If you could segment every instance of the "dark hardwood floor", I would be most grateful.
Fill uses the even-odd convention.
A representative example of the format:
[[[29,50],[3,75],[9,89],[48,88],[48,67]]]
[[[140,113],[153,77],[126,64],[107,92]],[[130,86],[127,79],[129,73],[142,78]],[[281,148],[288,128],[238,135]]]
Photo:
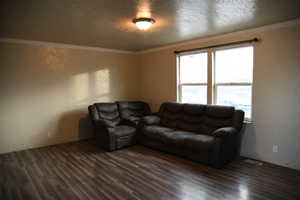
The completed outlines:
[[[242,160],[233,162],[221,170],[215,169],[190,161],[156,151],[140,146],[136,146],[109,153],[103,151],[92,141],[83,141],[23,151],[0,155],[0,200],[21,199],[25,200],[36,199],[61,199],[74,200],[81,199],[85,200],[94,199],[139,199],[143,200],[151,199],[155,200],[160,199],[166,200],[171,199],[185,200],[200,199],[230,199],[234,200],[243,199],[278,199],[283,200],[300,199],[300,172],[266,163],[260,167],[246,163]]]

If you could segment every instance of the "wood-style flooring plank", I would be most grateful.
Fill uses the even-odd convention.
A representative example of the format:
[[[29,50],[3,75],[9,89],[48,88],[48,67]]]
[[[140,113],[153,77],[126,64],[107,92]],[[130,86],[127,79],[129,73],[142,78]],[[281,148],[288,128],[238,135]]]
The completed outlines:
[[[269,199],[276,200],[287,200],[300,199],[300,171],[290,169],[266,163],[261,166],[252,165],[245,162],[241,159],[231,163],[221,170],[213,168],[168,154],[156,151],[140,146],[135,146],[113,152],[106,152],[100,149],[93,140],[89,140],[10,153],[0,155],[0,200],[61,200],[65,199],[76,200],[160,200],[191,200],[204,199],[215,200],[219,199],[226,200],[248,200],[252,199],[265,200]]]

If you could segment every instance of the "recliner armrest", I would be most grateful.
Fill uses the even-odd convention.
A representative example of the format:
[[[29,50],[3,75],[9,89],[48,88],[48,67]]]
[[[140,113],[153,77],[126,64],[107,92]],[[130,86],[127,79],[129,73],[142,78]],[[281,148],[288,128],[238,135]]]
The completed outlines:
[[[140,117],[136,117],[130,116],[132,117],[123,118],[120,123],[120,124],[132,126],[137,126],[139,123],[141,119]]]
[[[156,115],[150,115],[143,117],[141,122],[144,124],[149,125],[156,125],[160,124],[160,117],[159,117]]]
[[[221,138],[230,136],[234,135],[238,132],[236,128],[232,127],[222,127],[224,128],[220,128],[216,130],[212,133],[212,136],[218,137],[222,137]]]

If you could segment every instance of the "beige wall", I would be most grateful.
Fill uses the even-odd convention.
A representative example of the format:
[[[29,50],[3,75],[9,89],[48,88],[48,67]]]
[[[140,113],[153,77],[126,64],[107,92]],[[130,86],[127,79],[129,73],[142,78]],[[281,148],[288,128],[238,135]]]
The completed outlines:
[[[89,125],[85,117],[87,113],[87,106],[95,102],[103,102],[119,100],[133,100],[137,98],[138,91],[137,84],[137,60],[136,55],[121,53],[113,53],[48,46],[6,43],[0,42],[0,92],[1,96],[0,101],[0,108],[1,112],[0,119],[0,153],[59,143],[76,140],[90,136],[90,132]]]
[[[176,100],[176,62],[173,48],[138,55],[118,53],[113,53],[48,46],[6,43],[0,42],[0,92],[1,96],[0,101],[0,153],[59,143],[76,140],[90,136],[90,130],[89,125],[85,117],[87,113],[87,105],[98,101],[130,100],[139,99],[149,102],[153,110],[157,110],[162,102]],[[253,93],[253,123],[247,125],[243,138],[242,155],[267,161],[282,165],[300,169],[300,160],[298,154],[300,150],[300,108],[299,104],[300,100],[299,88],[300,84],[300,26],[284,28],[252,34],[190,45],[182,46],[176,50],[203,46],[257,37],[261,38],[262,42],[256,45]],[[279,153],[273,153],[272,149],[273,144],[279,145]]]
[[[160,104],[165,101],[176,101],[176,59],[173,50],[186,49],[251,38],[256,37],[261,38],[263,42],[256,44],[255,51],[255,63],[253,93],[253,123],[247,125],[246,130],[244,134],[242,148],[242,155],[282,165],[300,169],[300,159],[299,155],[300,149],[300,108],[299,104],[300,100],[300,94],[299,90],[300,84],[300,26],[293,26],[295,27],[284,28],[262,32],[254,34],[246,34],[241,36],[184,46],[157,51],[149,53],[141,54],[139,58],[140,70],[139,82],[140,84],[140,97],[145,101],[149,102],[154,110],[157,110]],[[279,153],[273,153],[272,149],[273,144],[279,145]]]

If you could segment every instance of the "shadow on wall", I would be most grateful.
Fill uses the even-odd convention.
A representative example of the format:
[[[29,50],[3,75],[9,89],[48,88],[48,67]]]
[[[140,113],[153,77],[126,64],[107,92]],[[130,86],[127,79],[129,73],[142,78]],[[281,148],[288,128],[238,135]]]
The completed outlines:
[[[78,134],[78,138],[81,139],[85,139],[92,138],[94,137],[93,130],[93,126],[90,118],[88,114],[83,117],[79,119],[78,130],[79,130]]]
[[[259,159],[259,155],[257,152],[257,147],[256,141],[257,139],[256,134],[256,130],[254,122],[250,123],[245,124],[241,132],[241,149],[240,147],[241,156],[243,156],[255,159]]]
[[[86,109],[78,109],[80,110],[75,110],[68,112],[62,114],[58,121],[58,123],[55,131],[55,135],[52,136],[54,140],[58,142],[71,141],[85,139],[91,138],[93,136],[92,125],[88,115]]]

